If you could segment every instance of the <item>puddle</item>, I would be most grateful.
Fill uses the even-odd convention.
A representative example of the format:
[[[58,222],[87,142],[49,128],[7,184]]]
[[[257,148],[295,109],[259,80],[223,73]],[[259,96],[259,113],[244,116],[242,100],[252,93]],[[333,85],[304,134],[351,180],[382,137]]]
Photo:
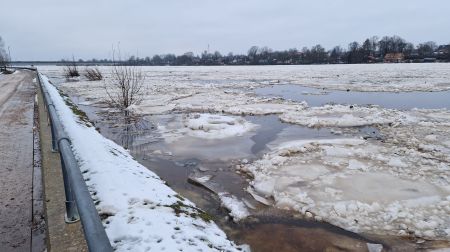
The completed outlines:
[[[370,105],[378,105],[385,108],[405,110],[415,108],[431,109],[450,108],[450,91],[432,92],[382,92],[371,92],[339,91],[311,88],[295,85],[283,85],[281,84],[255,89],[255,93],[262,96],[268,96],[281,97],[285,99],[289,99],[295,101],[306,101],[309,106],[321,106],[327,104],[347,104]]]

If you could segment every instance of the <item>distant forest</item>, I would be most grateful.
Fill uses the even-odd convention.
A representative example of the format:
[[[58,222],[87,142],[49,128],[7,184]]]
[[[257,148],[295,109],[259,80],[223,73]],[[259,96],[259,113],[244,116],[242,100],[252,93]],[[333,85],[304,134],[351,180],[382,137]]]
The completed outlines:
[[[230,53],[223,55],[217,51],[211,53],[207,49],[198,56],[191,52],[187,52],[181,55],[169,54],[157,55],[142,58],[136,56],[132,56],[128,59],[120,62],[123,64],[153,66],[171,65],[178,66],[205,65],[288,65],[311,64],[351,64],[372,63],[389,62],[393,63],[414,62],[450,62],[450,44],[444,45],[439,45],[432,41],[425,42],[415,45],[398,36],[385,36],[381,38],[374,36],[360,43],[356,41],[352,42],[345,48],[338,46],[328,50],[319,44],[311,47],[312,48],[304,47],[300,50],[294,48],[286,50],[280,51],[273,50],[265,46],[263,47],[253,46],[248,50],[247,54],[236,54]],[[106,59],[101,60],[95,59],[85,61],[81,59],[76,62],[83,64],[109,64],[114,63],[110,60]]]

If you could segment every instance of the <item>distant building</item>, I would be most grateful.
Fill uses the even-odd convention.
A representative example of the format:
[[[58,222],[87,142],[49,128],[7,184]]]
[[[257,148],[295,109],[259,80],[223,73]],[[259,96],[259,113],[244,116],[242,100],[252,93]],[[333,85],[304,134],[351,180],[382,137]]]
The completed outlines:
[[[367,58],[367,63],[373,63],[377,62],[377,58],[375,56],[371,55],[370,54]]]
[[[435,58],[428,57],[430,58],[425,58],[424,57],[423,62],[428,63],[436,62],[437,59]]]
[[[384,62],[387,63],[399,63],[403,61],[404,59],[404,54],[402,53],[387,53],[384,57]]]
[[[435,53],[438,55],[440,55],[449,54],[450,52],[450,45],[441,45]]]
[[[450,45],[440,45],[437,50],[434,52],[433,57],[435,57],[438,61],[445,62],[449,60],[450,58]]]

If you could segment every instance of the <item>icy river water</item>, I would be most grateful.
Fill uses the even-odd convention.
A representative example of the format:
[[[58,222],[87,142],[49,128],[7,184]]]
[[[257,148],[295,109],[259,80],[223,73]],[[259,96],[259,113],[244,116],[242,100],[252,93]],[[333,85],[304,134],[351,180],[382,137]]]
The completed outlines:
[[[311,106],[321,106],[327,104],[339,104],[378,105],[385,108],[396,109],[402,110],[415,108],[424,109],[433,109],[450,108],[450,91],[432,92],[420,92],[416,91],[406,92],[364,92],[352,91],[349,89],[345,91],[329,90],[305,87],[297,85],[284,85],[280,84],[267,87],[258,88],[254,91],[259,95],[279,97],[296,101],[306,101]]]
[[[249,162],[262,156],[267,150],[269,144],[288,139],[324,139],[333,135],[328,129],[311,129],[280,122],[276,116],[246,116],[247,120],[261,125],[254,134],[226,140],[200,140],[188,137],[172,145],[164,142],[160,135],[154,133],[154,125],[179,120],[182,114],[157,116],[148,116],[127,128],[110,126],[117,123],[117,117],[109,118],[90,106],[79,105],[94,122],[102,134],[120,144],[127,147],[137,160],[156,173],[171,187],[213,216],[215,221],[229,236],[233,240],[239,243],[249,244],[253,251],[323,251],[327,250],[352,251],[366,251],[367,244],[382,244],[387,249],[394,247],[405,249],[412,249],[416,246],[393,237],[366,236],[353,233],[327,223],[304,219],[295,212],[282,210],[266,206],[253,199],[245,190],[248,185],[248,180],[246,176],[236,173],[233,165],[239,163],[240,159],[245,159]],[[221,192],[227,192],[243,200],[247,205],[252,207],[252,217],[237,223],[230,220],[227,210],[222,207],[220,200],[216,195]],[[359,131],[362,136],[373,137],[379,137],[371,127],[361,127]],[[194,182],[190,178],[211,176],[211,180],[201,185]]]
[[[370,251],[381,251],[378,244],[382,245],[384,251],[405,251],[424,250],[449,246],[448,241],[420,239],[360,232],[352,232],[326,222],[308,218],[296,211],[273,207],[274,200],[267,197],[267,204],[258,200],[247,190],[253,179],[251,175],[235,168],[258,161],[282,144],[290,141],[338,139],[351,137],[365,139],[375,144],[384,144],[386,137],[377,125],[362,125],[342,128],[328,127],[309,127],[280,120],[278,113],[259,114],[255,113],[244,113],[238,117],[257,127],[232,137],[207,139],[188,134],[184,131],[186,120],[196,111],[192,107],[160,113],[142,115],[131,123],[123,123],[123,118],[94,103],[97,95],[90,97],[91,91],[73,88],[74,83],[65,83],[60,77],[59,69],[49,68],[48,72],[53,79],[88,116],[102,134],[128,149],[138,161],[159,175],[171,187],[213,216],[215,221],[233,241],[250,245],[253,251]],[[383,108],[408,111],[414,108],[425,109],[450,109],[450,92],[447,87],[442,92],[428,85],[434,81],[438,86],[445,85],[448,66],[436,65],[419,72],[406,69],[403,74],[416,74],[416,78],[411,85],[401,78],[401,86],[407,86],[404,91],[388,92],[380,83],[386,82],[393,83],[399,66],[395,65],[392,71],[385,65],[379,65],[372,71],[368,67],[355,66],[355,73],[347,73],[348,65],[339,70],[320,66],[299,68],[295,75],[315,73],[312,77],[299,77],[301,83],[292,80],[292,76],[283,78],[285,71],[292,74],[291,67],[256,68],[224,68],[223,72],[214,68],[147,68],[152,80],[159,78],[164,79],[174,75],[175,86],[179,83],[194,83],[196,89],[201,90],[204,85],[233,82],[239,92],[249,92],[258,99],[273,98],[289,102],[306,102],[311,107],[319,107],[326,104],[361,105],[377,105]],[[249,217],[237,222],[233,221],[220,199],[221,192],[239,198],[250,213]],[[361,91],[361,86],[354,91],[349,83],[353,80],[368,81],[376,87],[373,92]],[[344,86],[333,82],[336,76],[345,77],[348,83]],[[330,83],[331,89],[314,84],[317,79]],[[375,80],[379,71],[386,71],[388,76],[382,76],[382,80]],[[358,76],[357,71],[366,71],[366,76]],[[412,91],[414,84],[418,86],[418,91]],[[255,80],[259,73],[262,80]],[[188,92],[186,100],[192,94]],[[309,87],[298,85],[304,83]],[[250,83],[264,83],[256,85]],[[70,88],[63,87],[70,84]]]

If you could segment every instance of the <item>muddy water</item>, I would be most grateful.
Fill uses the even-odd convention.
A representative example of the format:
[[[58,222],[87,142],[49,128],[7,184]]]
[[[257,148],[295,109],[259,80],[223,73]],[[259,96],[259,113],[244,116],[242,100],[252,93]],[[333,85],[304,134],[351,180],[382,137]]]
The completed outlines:
[[[281,84],[256,89],[255,93],[259,95],[280,97],[296,101],[305,101],[311,106],[321,106],[327,104],[347,104],[370,105],[375,104],[385,108],[398,109],[405,109],[420,108],[429,109],[450,108],[450,91],[432,92],[369,92],[339,91],[310,88],[297,85],[285,85]]]

